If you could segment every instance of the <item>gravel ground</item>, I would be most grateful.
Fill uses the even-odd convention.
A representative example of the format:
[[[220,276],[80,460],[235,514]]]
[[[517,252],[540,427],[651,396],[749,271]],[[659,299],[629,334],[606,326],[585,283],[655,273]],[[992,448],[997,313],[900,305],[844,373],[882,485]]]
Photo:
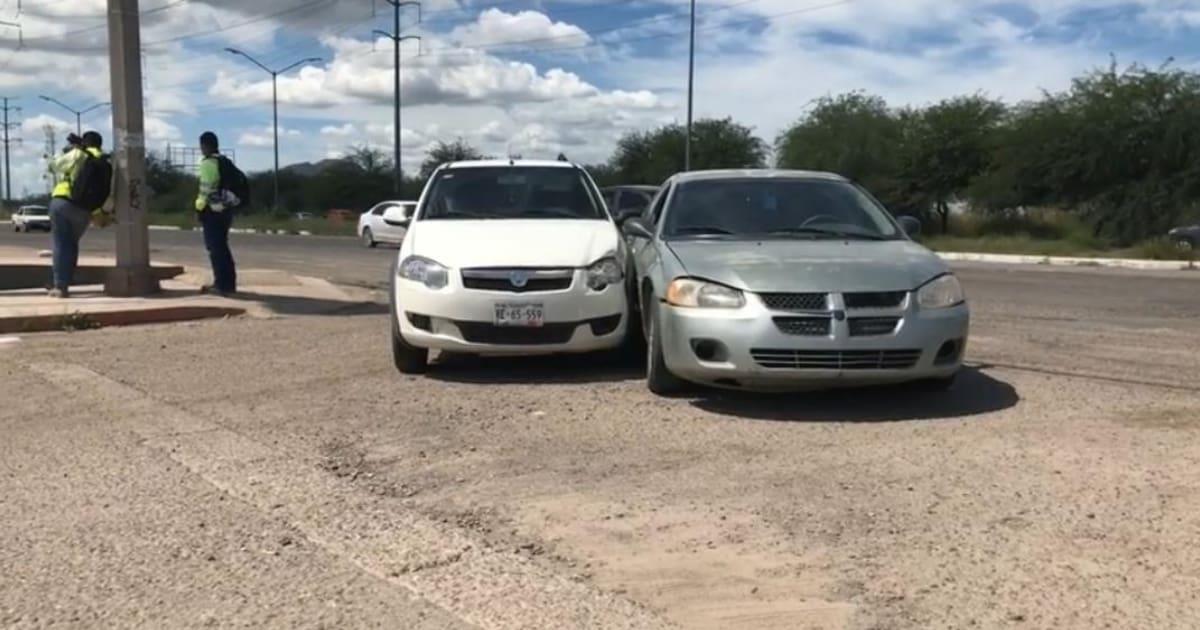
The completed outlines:
[[[241,320],[32,336],[0,347],[0,424],[4,432],[0,492],[0,626],[200,626],[484,628],[613,627],[758,628],[1194,628],[1200,625],[1200,459],[1199,286],[1195,279],[1134,274],[961,268],[976,311],[970,370],[948,395],[920,395],[897,388],[791,396],[712,394],[663,401],[646,393],[636,367],[610,357],[451,361],[422,378],[400,377],[389,364],[386,317],[375,315],[259,321]]]

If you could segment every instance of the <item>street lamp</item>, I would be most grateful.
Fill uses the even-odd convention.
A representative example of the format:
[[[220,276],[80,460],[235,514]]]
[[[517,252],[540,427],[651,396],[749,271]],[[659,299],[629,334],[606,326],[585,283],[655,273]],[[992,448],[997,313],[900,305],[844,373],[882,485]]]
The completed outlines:
[[[273,103],[274,165],[273,179],[274,193],[272,208],[278,209],[279,196],[279,157],[278,124],[277,76],[304,64],[322,62],[320,57],[311,57],[300,60],[279,70],[272,70],[245,52],[232,48],[224,49],[232,54],[244,57],[271,75],[272,81]]]
[[[689,53],[687,123],[685,142],[685,151],[684,172],[691,171],[693,111],[694,89],[695,32],[696,18],[696,0],[691,0],[690,7],[690,36]]]
[[[421,20],[421,3],[416,1],[386,0],[393,8],[394,31],[390,33],[380,30],[375,30],[374,34],[391,39],[394,45],[394,192],[399,199],[402,188],[402,170],[401,161],[402,155],[401,132],[401,69],[400,46],[403,41],[410,40],[422,41],[420,36],[401,36],[400,31],[400,10],[407,6],[416,6],[418,10],[418,24]]]
[[[38,97],[43,100],[57,105],[76,115],[77,125],[77,135],[82,134],[81,127],[81,119],[82,115],[103,107],[110,106],[109,102],[98,103],[82,110],[78,110],[52,97],[42,95]]]

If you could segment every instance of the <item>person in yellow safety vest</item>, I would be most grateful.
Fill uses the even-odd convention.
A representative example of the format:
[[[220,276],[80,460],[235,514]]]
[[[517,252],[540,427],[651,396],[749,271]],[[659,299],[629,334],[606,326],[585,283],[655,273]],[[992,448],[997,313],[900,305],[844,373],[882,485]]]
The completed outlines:
[[[78,263],[80,241],[93,219],[93,212],[103,213],[101,209],[81,208],[72,201],[72,188],[78,170],[88,156],[102,158],[102,136],[94,131],[88,131],[81,137],[71,134],[68,138],[69,145],[64,153],[51,159],[49,169],[56,179],[49,208],[53,246],[52,267],[52,285],[47,295],[63,299],[68,296]],[[104,217],[97,217],[99,223]]]
[[[219,140],[215,133],[206,130],[199,138],[200,146],[203,157],[199,164],[199,188],[195,206],[202,227],[205,245],[209,255],[213,273],[213,284],[201,287],[201,292],[229,296],[236,292],[237,285],[236,266],[229,244],[229,235],[233,220],[234,208],[239,201],[221,184],[221,160],[225,159],[219,152]]]

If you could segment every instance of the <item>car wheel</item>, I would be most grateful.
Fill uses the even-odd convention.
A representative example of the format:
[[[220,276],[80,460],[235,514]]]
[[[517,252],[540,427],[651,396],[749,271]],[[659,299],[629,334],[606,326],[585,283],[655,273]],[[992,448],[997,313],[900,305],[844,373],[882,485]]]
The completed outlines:
[[[13,225],[13,231],[19,233],[21,230],[20,225],[15,223]]]
[[[650,391],[656,395],[667,396],[678,394],[686,390],[686,382],[674,375],[666,364],[662,348],[661,325],[659,319],[658,309],[650,304],[643,309],[648,309],[646,330],[647,344],[647,384]]]
[[[362,239],[366,247],[370,248],[374,248],[377,246],[377,242],[374,240],[372,232],[370,228],[364,228],[362,234]]]
[[[1178,249],[1186,253],[1195,251],[1197,245],[1195,240],[1191,237],[1184,236],[1186,237],[1180,237],[1176,243]]]
[[[395,366],[401,374],[422,374],[427,371],[429,353],[428,349],[418,348],[407,343],[400,332],[398,326],[393,323],[392,332],[392,347]]]

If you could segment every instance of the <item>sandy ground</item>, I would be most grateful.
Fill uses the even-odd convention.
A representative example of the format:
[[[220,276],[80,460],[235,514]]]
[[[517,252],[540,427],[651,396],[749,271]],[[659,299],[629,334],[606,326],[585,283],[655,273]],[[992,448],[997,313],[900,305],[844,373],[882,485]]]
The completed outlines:
[[[976,311],[970,369],[948,395],[917,394],[894,388],[785,397],[703,393],[684,399],[660,400],[646,392],[636,367],[612,358],[451,361],[422,378],[400,377],[390,366],[385,315],[238,321],[33,336],[0,346],[0,428],[4,433],[0,487],[0,625],[366,627],[992,628],[1194,628],[1200,625],[1200,444],[1200,357],[1200,282],[1090,273],[1066,274],[964,269]]]

